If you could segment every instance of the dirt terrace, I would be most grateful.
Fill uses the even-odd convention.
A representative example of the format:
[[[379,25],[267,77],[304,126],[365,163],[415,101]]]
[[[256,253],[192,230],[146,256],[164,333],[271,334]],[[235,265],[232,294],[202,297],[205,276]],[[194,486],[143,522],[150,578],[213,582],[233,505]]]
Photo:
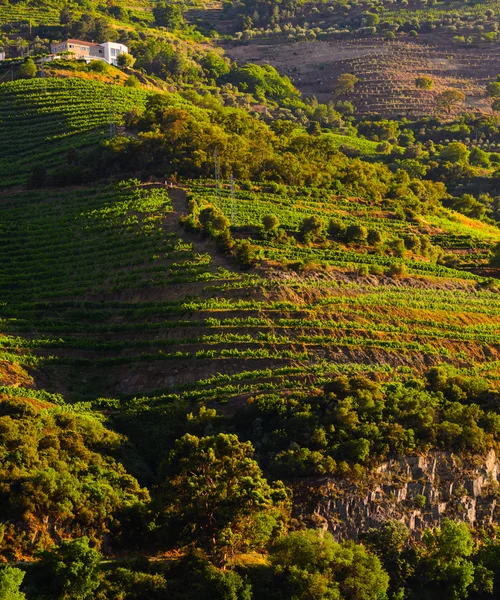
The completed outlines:
[[[388,115],[417,115],[432,114],[436,111],[435,96],[445,89],[453,88],[461,91],[467,96],[462,111],[490,112],[490,101],[483,95],[486,83],[495,79],[500,69],[500,47],[486,43],[467,47],[453,45],[450,39],[428,35],[411,42],[408,37],[392,42],[372,38],[359,40],[302,42],[293,43],[257,40],[243,45],[229,44],[225,49],[228,55],[239,63],[252,62],[259,64],[268,63],[290,77],[296,86],[306,95],[316,95],[321,102],[330,102],[337,77],[342,73],[355,73],[360,79],[354,94],[349,98],[355,105],[358,112],[362,114],[378,113]],[[429,76],[435,81],[432,91],[417,90],[414,83],[416,76]]]

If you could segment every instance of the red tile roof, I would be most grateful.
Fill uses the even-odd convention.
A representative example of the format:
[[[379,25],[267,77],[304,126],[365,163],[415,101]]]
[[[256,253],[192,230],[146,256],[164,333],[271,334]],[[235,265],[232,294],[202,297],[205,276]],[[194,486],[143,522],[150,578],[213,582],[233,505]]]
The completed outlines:
[[[82,45],[95,46],[99,46],[101,45],[97,43],[80,40],[72,39],[68,39],[58,43],[70,43]],[[57,45],[59,44],[55,44],[53,45]]]

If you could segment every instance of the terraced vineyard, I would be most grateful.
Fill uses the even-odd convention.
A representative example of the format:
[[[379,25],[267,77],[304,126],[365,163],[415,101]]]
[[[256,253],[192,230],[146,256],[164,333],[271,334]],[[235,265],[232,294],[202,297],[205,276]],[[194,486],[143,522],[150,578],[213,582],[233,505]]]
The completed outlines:
[[[75,78],[51,78],[49,79],[21,80],[0,84],[0,138],[9,141],[0,147],[0,185],[5,186],[26,182],[27,175],[35,163],[49,167],[58,162],[70,148],[78,149],[88,147],[101,141],[109,135],[110,107],[113,101],[113,120],[117,126],[121,123],[123,114],[131,108],[144,106],[148,93],[144,91]]]
[[[383,276],[361,277],[342,266],[339,272],[303,277],[286,271],[269,277],[258,271],[247,276],[235,270],[204,241],[179,229],[178,216],[188,210],[184,191],[172,191],[173,205],[163,186],[124,186],[79,189],[68,192],[14,192],[0,197],[3,259],[0,284],[1,347],[0,360],[14,368],[34,368],[35,381],[51,392],[60,391],[70,400],[94,400],[98,395],[121,398],[147,394],[162,402],[181,397],[192,402],[235,402],[250,395],[272,391],[314,389],[334,373],[345,371],[390,373],[394,368],[417,369],[447,360],[471,370],[488,358],[488,370],[500,359],[500,297],[477,283],[471,274],[446,271],[447,279],[432,281],[425,278],[398,280]],[[251,218],[241,211],[238,219]],[[280,217],[286,214],[286,206],[281,207]]]
[[[379,233],[389,244],[410,235],[426,235],[434,245],[438,245],[450,252],[460,254],[463,249],[470,250],[468,267],[478,267],[486,263],[492,245],[500,240],[500,231],[496,227],[468,219],[462,215],[442,209],[440,215],[430,214],[411,221],[381,205],[377,206],[371,202],[353,198],[342,198],[323,193],[318,190],[291,190],[290,195],[240,191],[235,193],[234,208],[229,190],[223,188],[217,196],[213,185],[191,186],[192,197],[201,206],[207,204],[218,205],[228,219],[232,220],[236,236],[249,238],[254,245],[261,248],[265,259],[282,263],[297,261],[317,261],[327,265],[352,270],[362,265],[375,265],[386,267],[396,264],[405,265],[411,273],[441,277],[456,277],[468,280],[474,276],[464,271],[455,271],[421,257],[417,253],[407,252],[398,257],[360,245],[355,246],[332,242],[312,246],[298,243],[292,238],[288,237],[283,240],[264,239],[258,236],[264,215],[274,215],[287,233],[297,236],[304,218],[320,215],[325,225],[332,219],[346,229],[351,225],[359,225]]]
[[[4,5],[0,6],[0,23],[27,23],[31,22],[32,25],[44,24],[50,26],[59,25],[59,9],[48,6],[50,7],[34,7],[27,5],[17,4],[13,6],[9,5],[5,6]]]

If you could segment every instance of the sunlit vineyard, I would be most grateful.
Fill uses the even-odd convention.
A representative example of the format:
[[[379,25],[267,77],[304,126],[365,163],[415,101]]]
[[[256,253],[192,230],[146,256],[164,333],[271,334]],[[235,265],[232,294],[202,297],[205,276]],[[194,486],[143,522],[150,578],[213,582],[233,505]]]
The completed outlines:
[[[284,264],[295,261],[318,262],[332,266],[355,270],[361,265],[377,265],[385,269],[394,264],[405,265],[411,273],[426,275],[471,279],[475,276],[464,270],[458,271],[422,258],[409,252],[400,257],[361,245],[352,247],[339,243],[309,245],[300,243],[299,229],[305,218],[319,215],[327,228],[329,220],[334,220],[346,228],[352,225],[359,225],[369,230],[375,230],[389,243],[410,235],[426,235],[433,243],[449,252],[469,250],[467,267],[476,267],[486,262],[493,244],[500,240],[500,233],[496,227],[468,219],[462,216],[443,209],[439,214],[432,214],[412,220],[385,207],[360,199],[339,197],[316,190],[290,190],[288,196],[286,192],[272,193],[237,190],[233,203],[230,191],[227,187],[217,192],[212,184],[191,186],[191,194],[200,206],[209,205],[218,206],[231,222],[235,237],[249,238],[254,246],[262,249],[264,259]],[[258,237],[265,215],[274,215],[284,230],[296,237],[279,240]]]
[[[63,386],[69,398],[92,400],[96,393],[117,397],[146,394],[161,398],[209,399],[226,402],[249,394],[282,389],[315,389],[325,379],[342,370],[379,371],[383,375],[388,368],[417,368],[447,360],[466,368],[478,364],[486,354],[496,358],[500,344],[500,298],[494,293],[477,286],[471,274],[447,270],[444,283],[430,286],[424,280],[407,285],[397,280],[360,277],[353,270],[340,277],[299,278],[290,277],[277,281],[220,267],[209,254],[203,253],[181,235],[166,189],[160,186],[138,187],[133,184],[56,192],[16,192],[0,198],[3,261],[0,276],[1,361],[44,369],[52,384],[45,385],[50,392]],[[299,215],[307,214],[330,199],[301,199]],[[238,197],[251,199],[252,212],[237,212],[242,227],[258,207],[255,194],[243,192]],[[292,208],[282,196],[279,215],[283,219],[290,213],[289,227],[298,226]],[[338,261],[343,271],[355,258],[356,252],[347,253]],[[305,248],[286,255],[299,257],[308,252]],[[446,274],[434,266],[430,274]],[[269,203],[272,194],[261,197]],[[380,227],[389,225],[380,217]],[[401,221],[399,228],[410,227]]]

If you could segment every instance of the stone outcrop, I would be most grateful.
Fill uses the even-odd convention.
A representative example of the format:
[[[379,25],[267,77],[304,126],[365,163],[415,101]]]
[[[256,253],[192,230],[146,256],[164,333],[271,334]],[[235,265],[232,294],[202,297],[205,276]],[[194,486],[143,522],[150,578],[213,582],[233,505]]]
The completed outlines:
[[[440,525],[444,517],[463,521],[472,525],[486,526],[500,521],[499,499],[500,461],[492,450],[486,457],[477,457],[465,460],[451,453],[437,452],[422,456],[414,456],[389,460],[378,467],[372,474],[368,483],[354,484],[341,480],[329,479],[322,488],[321,499],[316,506],[313,517],[317,524],[331,531],[337,538],[356,537],[371,527],[376,527],[388,519],[400,520],[408,526],[413,536],[418,539],[424,529]]]

